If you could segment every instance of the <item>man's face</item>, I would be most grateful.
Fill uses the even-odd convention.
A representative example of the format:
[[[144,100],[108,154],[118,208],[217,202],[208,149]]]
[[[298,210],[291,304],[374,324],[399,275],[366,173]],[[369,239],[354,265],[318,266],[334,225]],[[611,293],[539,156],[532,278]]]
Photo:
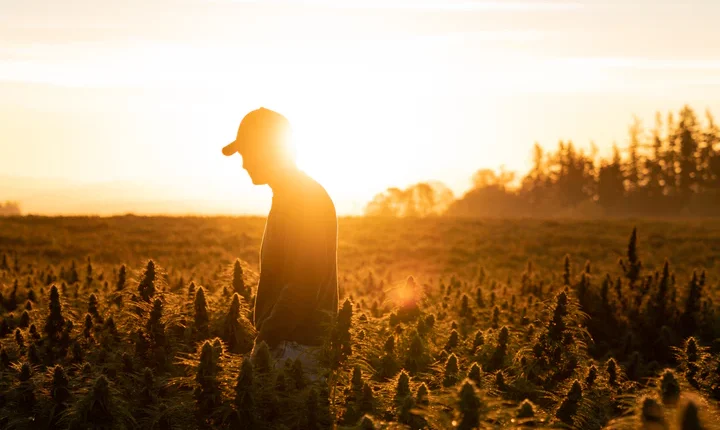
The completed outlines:
[[[247,145],[240,154],[242,157],[242,167],[246,170],[254,185],[264,185],[268,183],[269,165],[270,167],[271,162],[268,158],[266,147],[268,147],[261,142]]]

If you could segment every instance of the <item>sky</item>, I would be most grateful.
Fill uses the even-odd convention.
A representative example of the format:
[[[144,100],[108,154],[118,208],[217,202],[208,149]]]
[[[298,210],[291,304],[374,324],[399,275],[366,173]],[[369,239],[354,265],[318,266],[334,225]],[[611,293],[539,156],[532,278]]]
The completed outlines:
[[[553,149],[562,138],[588,149],[592,140],[606,155],[614,141],[623,147],[634,114],[652,127],[655,111],[676,111],[686,104],[720,113],[720,2],[715,0],[499,1],[447,0],[175,0],[75,1],[0,0],[0,200],[19,200],[25,212],[53,214],[86,213],[192,213],[267,214],[272,192],[266,187],[255,187],[241,167],[241,156],[223,157],[220,148],[234,138],[239,122],[246,112],[262,106],[282,112],[292,123],[300,166],[325,186],[341,214],[359,214],[372,196],[388,187],[435,179],[445,183],[459,196],[469,188],[471,175],[480,168],[504,168],[522,173],[529,168],[534,142]]]

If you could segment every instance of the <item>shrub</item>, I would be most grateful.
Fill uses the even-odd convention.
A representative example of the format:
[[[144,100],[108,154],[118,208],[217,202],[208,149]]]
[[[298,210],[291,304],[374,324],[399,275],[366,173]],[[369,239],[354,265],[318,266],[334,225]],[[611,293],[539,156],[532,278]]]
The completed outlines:
[[[155,289],[156,269],[155,264],[153,260],[149,260],[144,271],[141,276],[141,279],[138,286],[138,292],[140,296],[144,301],[149,302],[155,293]]]
[[[458,430],[471,430],[477,428],[480,423],[480,415],[481,401],[472,382],[465,379],[459,392],[459,398],[458,407],[460,415],[460,420],[457,426]]]
[[[57,342],[60,338],[60,334],[65,325],[65,319],[62,313],[62,307],[58,290],[54,284],[50,289],[49,300],[49,312],[43,330],[50,342]]]

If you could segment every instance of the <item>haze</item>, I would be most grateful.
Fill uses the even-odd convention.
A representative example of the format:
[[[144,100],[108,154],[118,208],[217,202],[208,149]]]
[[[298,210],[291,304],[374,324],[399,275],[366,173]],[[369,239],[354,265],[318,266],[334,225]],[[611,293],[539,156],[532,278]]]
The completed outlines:
[[[204,0],[103,2],[82,0],[70,2],[0,0],[0,200],[19,200],[25,212],[53,214],[82,213],[267,213],[271,195],[268,187],[253,187],[238,157],[224,158],[219,149],[233,139],[241,117],[260,105],[283,112],[293,123],[301,167],[326,186],[341,214],[358,214],[373,195],[387,188],[428,180],[441,180],[458,195],[469,187],[472,173],[483,167],[526,171],[534,142],[554,147],[559,139],[571,139],[582,148],[594,141],[605,155],[614,141],[625,146],[628,125],[635,113],[650,127],[655,111],[676,110],[685,104],[720,113],[720,3],[710,0],[678,2],[628,1],[469,1],[375,0],[257,1]]]

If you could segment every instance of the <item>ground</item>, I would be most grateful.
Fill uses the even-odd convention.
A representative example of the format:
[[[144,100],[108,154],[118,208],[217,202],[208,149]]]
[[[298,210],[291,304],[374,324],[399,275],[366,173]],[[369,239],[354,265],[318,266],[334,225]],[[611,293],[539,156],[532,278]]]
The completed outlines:
[[[712,429],[719,389],[718,257],[720,253],[720,220],[512,220],[340,218],[338,258],[341,311],[324,347],[322,359],[331,370],[328,386],[312,387],[293,363],[267,370],[266,356],[247,357],[253,334],[251,313],[264,217],[35,217],[0,217],[0,289],[2,293],[0,416],[3,428],[151,428],[310,428],[402,425],[414,428],[549,426],[634,428],[660,421],[687,429],[696,413]]]

